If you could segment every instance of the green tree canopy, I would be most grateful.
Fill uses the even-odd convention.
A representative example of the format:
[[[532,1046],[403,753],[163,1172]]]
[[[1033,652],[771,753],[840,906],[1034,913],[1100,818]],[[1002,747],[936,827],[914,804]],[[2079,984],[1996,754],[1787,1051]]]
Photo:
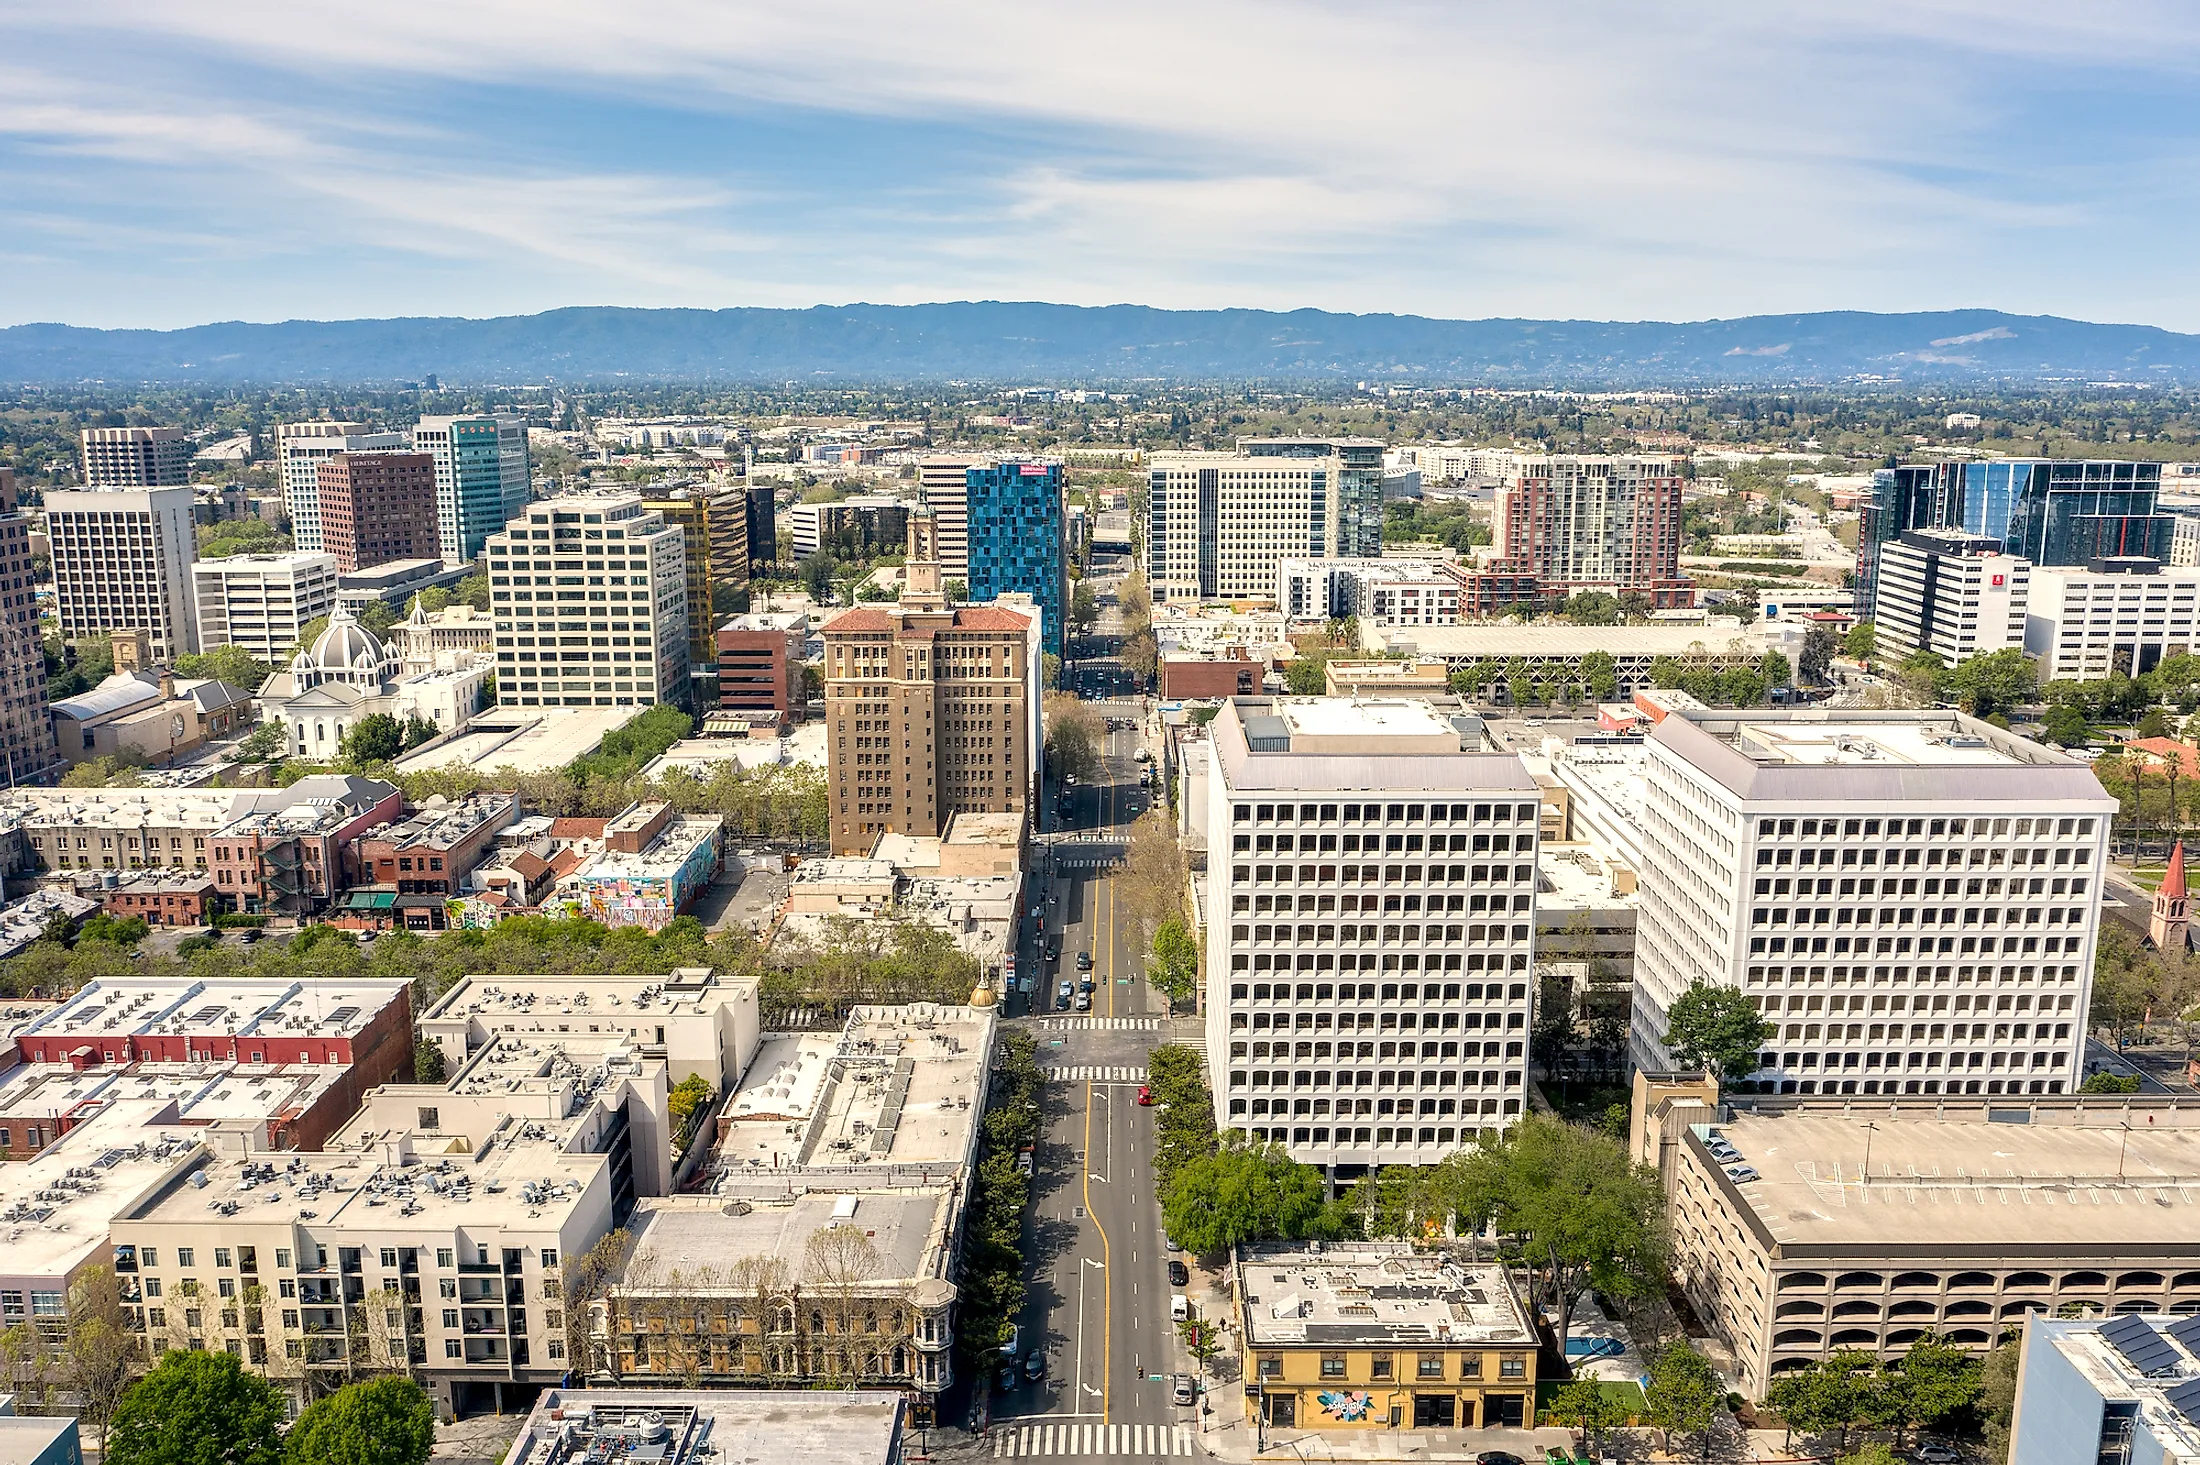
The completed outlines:
[[[1862,663],[1871,661],[1877,653],[1876,624],[1871,619],[1862,619],[1850,627],[1843,640],[1843,650],[1848,659]]]
[[[1713,1073],[1723,1081],[1732,1081],[1758,1069],[1758,1050],[1771,1037],[1775,1027],[1760,1015],[1749,997],[1738,989],[1697,982],[1673,1002],[1667,1016],[1666,1046],[1679,1064]]]
[[[267,1380],[243,1370],[241,1358],[224,1352],[171,1351],[123,1397],[110,1426],[104,1465],[280,1465],[284,1449],[279,1430],[287,1414],[281,1394]]]
[[[433,1403],[418,1383],[400,1374],[348,1384],[305,1408],[285,1440],[285,1465],[426,1465],[435,1439]]]
[[[1671,1344],[1651,1362],[1649,1383],[1644,1387],[1645,1413],[1649,1421],[1665,1433],[1667,1450],[1672,1450],[1672,1436],[1707,1431],[1719,1412],[1725,1394],[1708,1363],[1684,1342]]]
[[[1319,1171],[1292,1159],[1283,1145],[1250,1140],[1237,1130],[1226,1134],[1215,1153],[1183,1164],[1162,1188],[1162,1211],[1172,1237],[1194,1253],[1213,1255],[1243,1243],[1301,1238],[1315,1233],[1325,1214],[1325,1186]]]
[[[221,680],[248,692],[257,692],[273,673],[274,668],[254,658],[240,647],[231,642],[202,653],[180,655],[174,658],[173,668],[177,676],[188,679],[211,678]]]
[[[2038,664],[2020,648],[2013,647],[1968,658],[1945,675],[1944,686],[1959,699],[1966,711],[1981,717],[2031,703],[2038,691]]]
[[[1155,931],[1151,960],[1148,964],[1148,978],[1172,1003],[1184,1000],[1193,994],[1200,954],[1197,941],[1182,918],[1170,917],[1162,922]]]
[[[339,748],[340,755],[356,765],[387,762],[395,759],[404,749],[404,725],[393,715],[386,713],[373,713],[363,718],[346,733]]]
[[[2084,712],[2076,706],[2059,704],[2048,707],[2044,716],[2044,731],[2049,740],[2063,747],[2080,747],[2092,742],[2093,731]]]

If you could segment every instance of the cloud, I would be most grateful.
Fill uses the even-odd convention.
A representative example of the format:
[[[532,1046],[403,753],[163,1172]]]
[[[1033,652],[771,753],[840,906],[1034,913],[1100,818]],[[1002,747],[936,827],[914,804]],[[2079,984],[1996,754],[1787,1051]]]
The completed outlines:
[[[2093,135],[2038,80],[2174,93],[2200,59],[2200,23],[2177,7],[2111,0],[2080,13],[2030,0],[1727,7],[1586,1],[1568,6],[1125,0],[1107,7],[1035,7],[998,0],[814,0],[810,3],[326,0],[322,3],[0,0],[14,65],[0,74],[0,175],[29,182],[46,218],[73,210],[94,239],[118,189],[146,198],[179,245],[134,274],[162,279],[167,324],[286,297],[358,313],[539,308],[567,302],[728,304],[992,296],[1156,303],[1668,318],[1791,309],[1976,304],[2200,318],[2167,247],[2106,279],[2070,267],[2120,210],[2183,214],[2188,206],[2147,192],[2143,161],[2112,177],[2071,166],[2042,188],[2041,136],[2074,155],[2189,152],[2191,122],[2151,118],[2152,141]],[[46,298],[81,320],[86,283],[147,247],[119,232],[73,273],[0,285],[0,312]],[[228,220],[235,259],[283,260],[274,273],[200,267]]]

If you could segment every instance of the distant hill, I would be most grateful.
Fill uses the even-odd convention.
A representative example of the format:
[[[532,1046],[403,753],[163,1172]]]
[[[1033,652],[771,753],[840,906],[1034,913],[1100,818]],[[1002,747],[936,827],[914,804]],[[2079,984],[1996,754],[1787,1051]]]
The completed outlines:
[[[1976,310],[1891,314],[1831,312],[1684,323],[1434,319],[1414,316],[963,302],[921,305],[707,310],[576,307],[519,317],[217,323],[171,331],[102,330],[39,323],[0,329],[0,381],[395,382],[436,374],[445,383],[636,380],[877,381],[965,378],[989,381],[1171,379],[1400,379],[1442,383],[1613,385],[1739,383],[1837,383],[1876,378],[2186,382],[2200,379],[2200,338],[2159,329]]]

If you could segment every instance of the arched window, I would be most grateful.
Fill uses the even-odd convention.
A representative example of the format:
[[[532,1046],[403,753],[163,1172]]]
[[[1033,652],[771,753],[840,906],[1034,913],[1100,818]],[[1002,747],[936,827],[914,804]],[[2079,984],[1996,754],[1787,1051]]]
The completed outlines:
[[[895,1376],[905,1375],[907,1371],[905,1349],[897,1345],[892,1352],[892,1371]]]
[[[809,1316],[809,1327],[812,1334],[821,1334],[825,1332],[825,1323],[821,1310],[813,1309]]]

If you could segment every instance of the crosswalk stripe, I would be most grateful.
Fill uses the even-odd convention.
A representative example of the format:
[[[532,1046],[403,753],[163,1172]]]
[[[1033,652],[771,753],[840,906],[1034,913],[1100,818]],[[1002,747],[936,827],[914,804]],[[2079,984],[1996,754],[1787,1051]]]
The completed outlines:
[[[1081,1423],[1029,1425],[1001,1429],[995,1438],[994,1458],[1024,1458],[1097,1455],[1102,1457],[1189,1456],[1197,1453],[1188,1427],[1164,1425],[1095,1424]]]

